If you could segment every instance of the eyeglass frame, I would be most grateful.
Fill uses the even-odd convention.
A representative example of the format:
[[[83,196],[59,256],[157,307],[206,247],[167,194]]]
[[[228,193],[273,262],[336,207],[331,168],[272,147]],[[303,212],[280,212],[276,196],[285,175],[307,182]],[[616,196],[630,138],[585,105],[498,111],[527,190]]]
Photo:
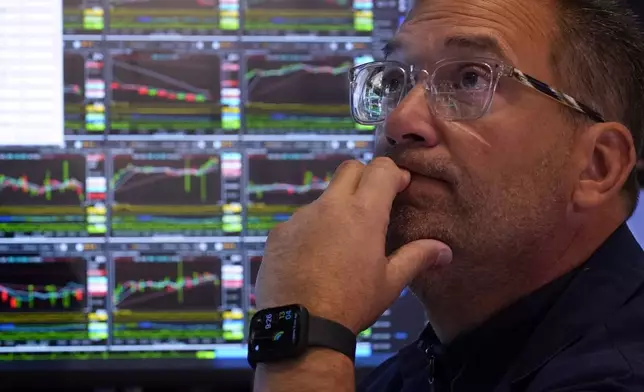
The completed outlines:
[[[363,125],[378,125],[386,121],[386,114],[384,119],[375,121],[362,121],[357,119],[354,108],[354,85],[356,81],[356,75],[365,68],[384,65],[393,65],[402,70],[405,77],[404,86],[408,90],[401,94],[398,101],[394,107],[398,106],[417,83],[417,74],[422,73],[427,75],[423,88],[431,93],[431,88],[438,70],[446,64],[460,62],[482,62],[491,67],[495,64],[500,70],[496,72],[495,79],[491,88],[490,95],[479,116],[468,120],[473,121],[486,115],[489,111],[495,96],[498,85],[502,77],[508,77],[531,89],[536,91],[588,117],[596,123],[602,123],[606,122],[605,118],[598,112],[569,95],[521,71],[515,67],[504,63],[496,59],[479,57],[471,58],[447,58],[434,63],[432,75],[425,69],[416,70],[414,66],[392,60],[374,61],[355,66],[349,70],[350,92],[350,104],[352,117],[357,122]],[[407,87],[411,82],[412,88]]]

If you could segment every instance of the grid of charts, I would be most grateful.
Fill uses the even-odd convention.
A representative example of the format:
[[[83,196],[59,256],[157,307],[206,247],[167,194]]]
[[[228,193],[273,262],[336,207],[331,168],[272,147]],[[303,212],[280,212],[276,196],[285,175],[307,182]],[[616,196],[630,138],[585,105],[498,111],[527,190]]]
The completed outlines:
[[[43,355],[53,359],[158,358],[246,358],[246,326],[255,309],[254,286],[268,232],[298,208],[316,199],[324,190],[337,166],[346,159],[371,160],[374,128],[355,124],[349,113],[348,71],[354,66],[379,58],[383,44],[392,37],[409,8],[407,0],[70,0],[61,1],[23,0],[0,9],[0,38],[8,44],[0,48],[0,68],[9,70],[0,76],[0,125],[9,130],[0,142],[0,340],[0,358],[27,361]],[[360,337],[358,356],[393,353],[412,340],[424,323],[421,310],[417,325],[401,325],[396,313],[412,313],[416,303],[404,292],[400,300]]]

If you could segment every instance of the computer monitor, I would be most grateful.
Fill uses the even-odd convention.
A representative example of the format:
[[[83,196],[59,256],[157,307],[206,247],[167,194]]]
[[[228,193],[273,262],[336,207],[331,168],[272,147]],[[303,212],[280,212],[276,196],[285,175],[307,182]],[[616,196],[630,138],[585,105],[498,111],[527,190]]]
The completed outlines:
[[[163,384],[176,381],[171,370],[215,380],[238,371],[250,375],[246,359],[246,325],[255,308],[253,288],[268,231],[302,205],[319,197],[336,167],[346,159],[371,160],[373,128],[355,124],[349,114],[348,69],[379,57],[383,43],[392,37],[408,7],[406,0],[166,0],[144,1],[112,0],[22,0],[3,3],[0,19],[0,123],[9,124],[0,140],[0,371],[14,380],[42,381],[50,386],[57,379],[79,383],[85,373],[89,385],[97,380],[133,382],[144,372]],[[410,293],[404,292],[398,302],[358,338],[357,367],[373,367],[414,339],[425,324],[424,312]]]
[[[635,211],[628,221],[627,223],[631,231],[638,242],[639,242],[640,246],[644,247],[644,194],[640,191],[640,201]]]

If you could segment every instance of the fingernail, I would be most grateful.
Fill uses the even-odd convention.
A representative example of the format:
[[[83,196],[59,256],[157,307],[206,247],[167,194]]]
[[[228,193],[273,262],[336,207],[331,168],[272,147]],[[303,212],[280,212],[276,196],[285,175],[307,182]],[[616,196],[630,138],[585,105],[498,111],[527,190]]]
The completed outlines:
[[[449,249],[444,249],[440,251],[435,264],[443,266],[451,263],[453,256],[452,251]]]

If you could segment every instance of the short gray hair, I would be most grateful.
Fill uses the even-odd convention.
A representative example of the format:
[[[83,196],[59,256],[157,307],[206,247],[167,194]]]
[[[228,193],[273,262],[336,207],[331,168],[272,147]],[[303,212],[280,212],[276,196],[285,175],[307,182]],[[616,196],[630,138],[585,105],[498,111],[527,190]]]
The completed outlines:
[[[592,107],[610,121],[617,121],[628,127],[634,140],[638,156],[642,147],[644,127],[644,33],[631,6],[620,0],[557,0],[558,31],[555,38],[552,53],[552,62],[562,89]],[[636,168],[634,169],[624,186],[624,191],[627,196],[630,216],[637,206],[639,191]]]

